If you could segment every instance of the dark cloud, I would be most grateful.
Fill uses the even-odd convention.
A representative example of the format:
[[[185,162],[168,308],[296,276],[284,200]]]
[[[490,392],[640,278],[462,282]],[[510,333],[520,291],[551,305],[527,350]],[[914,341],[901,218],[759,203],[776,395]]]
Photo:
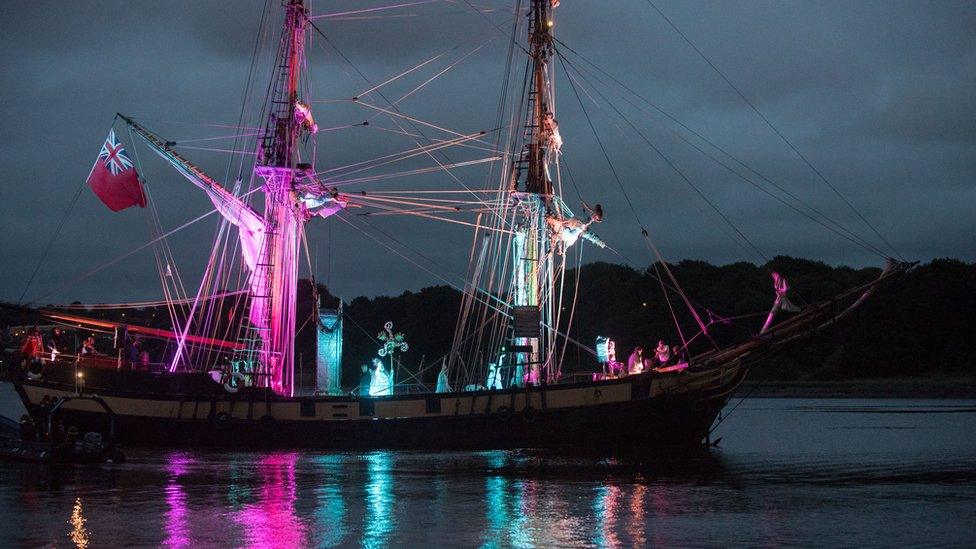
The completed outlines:
[[[917,259],[946,256],[976,260],[976,151],[976,10],[971,2],[682,2],[658,0],[660,7],[778,128],[907,256]],[[166,137],[182,140],[230,134],[227,128],[188,126],[181,122],[236,124],[264,2],[17,2],[4,6],[4,78],[0,80],[0,160],[7,169],[0,193],[5,269],[0,298],[17,299],[74,194],[80,195],[27,298],[39,297],[149,239],[145,211],[110,214],[82,184],[116,110],[140,117]],[[669,259],[698,258],[719,262],[758,259],[666,162],[649,150],[597,92],[602,92],[766,254],[790,254],[855,265],[878,264],[878,258],[806,220],[694,151],[674,133],[701,142],[646,105],[631,106],[620,88],[591,74],[578,83],[583,101],[641,217]],[[383,89],[390,99],[399,97],[451,62],[479,47],[466,61],[399,105],[405,112],[464,133],[493,128],[509,42],[497,28],[510,29],[515,2],[481,0],[424,4],[368,19],[318,19],[333,45],[314,35],[309,51],[314,99],[347,99],[370,87],[342,58],[344,54],[375,84],[449,49],[441,61]],[[558,11],[557,32],[561,40],[703,135],[877,245],[877,237],[855,216],[643,0],[565,1]],[[318,276],[344,296],[384,293],[449,281],[464,272],[470,233],[416,219],[368,218],[368,231],[385,231],[399,242],[375,232],[389,250],[337,219],[308,225]],[[629,207],[607,166],[562,67],[557,68],[559,118],[566,144],[563,153],[576,185],[566,182],[566,200],[574,207],[582,199],[602,202],[609,216],[598,233],[622,254],[642,263],[650,260]],[[148,250],[46,299],[144,299],[158,296],[158,275]],[[322,170],[413,147],[413,139],[380,130],[398,127],[381,116],[371,126],[320,134],[317,164]],[[142,148],[140,160],[165,230],[176,227],[208,211],[207,200]],[[174,236],[170,243],[186,281],[199,279],[217,225],[212,217]],[[355,123],[374,116],[374,111],[348,103],[319,103],[315,114],[324,127]],[[454,188],[457,184],[444,173],[371,184],[369,188]],[[189,149],[184,151],[220,179],[232,180],[239,167],[223,155]],[[312,2],[313,14],[382,6],[383,1]],[[490,185],[484,165],[456,172],[472,188]],[[263,82],[270,72],[269,48],[262,46],[254,79]],[[583,259],[620,261],[614,253],[587,248]],[[479,151],[451,150],[450,159],[476,158]],[[280,21],[279,1],[270,1],[268,17]],[[277,31],[259,37],[263,46],[276,43]],[[471,4],[494,9],[482,15],[471,13]],[[247,110],[248,124],[260,125],[252,108]],[[419,158],[410,167],[430,166],[430,159]],[[385,101],[373,93],[365,99],[380,106]],[[587,65],[566,51],[578,70]]]

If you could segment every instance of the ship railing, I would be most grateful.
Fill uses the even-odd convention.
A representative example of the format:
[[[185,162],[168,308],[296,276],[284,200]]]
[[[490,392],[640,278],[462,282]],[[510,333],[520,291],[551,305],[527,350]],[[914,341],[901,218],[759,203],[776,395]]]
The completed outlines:
[[[405,384],[395,384],[393,394],[397,395],[412,394],[427,394],[434,393],[434,390],[428,386],[421,383]],[[359,387],[356,387],[347,393],[352,396],[370,396],[360,392]]]

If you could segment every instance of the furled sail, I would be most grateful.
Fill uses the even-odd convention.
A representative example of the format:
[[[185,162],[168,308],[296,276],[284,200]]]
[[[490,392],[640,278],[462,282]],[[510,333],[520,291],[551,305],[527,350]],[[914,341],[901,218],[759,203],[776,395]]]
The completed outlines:
[[[245,203],[240,198],[220,187],[204,186],[194,181],[206,191],[209,198],[223,218],[238,228],[242,257],[250,273],[248,283],[252,298],[249,316],[251,324],[260,328],[267,328],[267,299],[254,299],[254,297],[263,295],[267,286],[267,269],[258,265],[258,259],[264,244],[266,229],[265,221],[255,210]]]
[[[193,184],[205,191],[216,209],[224,219],[238,228],[243,262],[249,272],[248,283],[251,299],[249,315],[249,322],[259,329],[259,336],[262,341],[262,362],[271,365],[270,370],[280,377],[282,370],[273,363],[282,359],[273,352],[274,344],[271,323],[273,318],[283,318],[279,309],[295,301],[283,292],[278,300],[274,300],[270,268],[273,263],[261,258],[265,254],[268,220],[247,204],[243,198],[224,188],[221,184],[174,150],[160,138],[129,118],[119,115],[124,121],[144,139],[151,149],[170,164]],[[300,224],[314,216],[329,217],[345,207],[348,201],[335,189],[322,188],[321,192],[307,192],[302,194],[295,203],[300,209],[297,216],[292,209],[284,210],[272,222],[277,223],[277,231],[289,234],[297,234],[296,224]],[[278,258],[284,264],[295,266],[297,259],[292,248],[291,255]],[[287,385],[283,379],[272,380],[272,386],[278,391]],[[292,272],[287,278],[293,282],[297,273]]]
[[[253,299],[254,296],[264,295],[267,282],[267,272],[257,264],[263,246],[266,227],[263,217],[240,198],[226,189],[219,183],[170,147],[154,134],[127,117],[118,115],[143,138],[153,151],[170,164],[189,181],[206,192],[212,203],[225,220],[238,227],[243,260],[249,271],[249,288],[252,299],[249,317],[251,324],[260,328],[267,328],[267,304],[265,299]]]

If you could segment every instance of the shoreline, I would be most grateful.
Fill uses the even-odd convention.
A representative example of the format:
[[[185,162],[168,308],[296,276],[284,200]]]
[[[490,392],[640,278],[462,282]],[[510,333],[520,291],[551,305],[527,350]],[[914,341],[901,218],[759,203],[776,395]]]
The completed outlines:
[[[951,378],[947,377],[915,377],[911,378],[889,378],[836,381],[789,381],[757,380],[747,381],[735,392],[734,397],[770,398],[894,398],[947,399],[976,398],[976,378],[972,377]]]

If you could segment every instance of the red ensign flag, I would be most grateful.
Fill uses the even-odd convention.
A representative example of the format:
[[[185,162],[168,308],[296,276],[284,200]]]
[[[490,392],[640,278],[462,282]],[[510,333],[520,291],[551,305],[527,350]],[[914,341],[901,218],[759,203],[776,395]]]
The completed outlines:
[[[89,175],[87,182],[94,192],[105,205],[115,212],[135,205],[146,207],[146,199],[136,172],[121,143],[116,137],[113,128],[109,134]]]

